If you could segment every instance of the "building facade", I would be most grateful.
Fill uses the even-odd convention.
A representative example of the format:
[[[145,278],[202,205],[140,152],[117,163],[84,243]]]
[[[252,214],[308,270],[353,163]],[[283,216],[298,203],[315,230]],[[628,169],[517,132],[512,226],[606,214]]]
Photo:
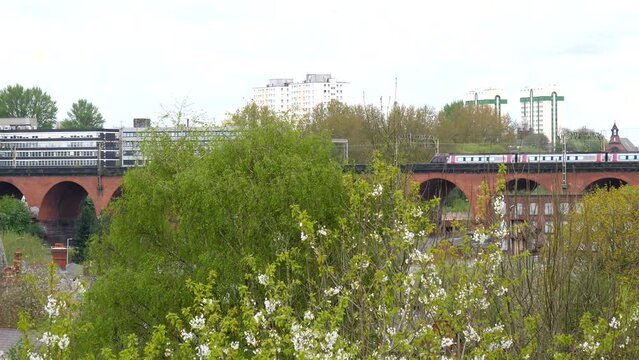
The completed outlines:
[[[520,99],[522,123],[526,126],[534,133],[543,133],[548,139],[553,148],[559,143],[559,129],[563,127],[563,121],[559,107],[560,102],[564,102],[564,97],[555,85],[537,88],[526,88],[521,91]]]
[[[464,105],[475,105],[490,106],[494,110],[497,115],[501,117],[502,115],[507,113],[505,106],[508,103],[506,98],[503,94],[503,89],[483,89],[479,90],[471,91],[467,92],[463,100]]]
[[[315,106],[327,103],[333,100],[344,102],[349,88],[349,83],[335,80],[331,74],[307,74],[305,78],[302,82],[296,82],[289,78],[271,79],[266,86],[254,88],[252,101],[259,106],[267,106],[271,111],[282,112],[291,112],[301,116],[310,113]]]

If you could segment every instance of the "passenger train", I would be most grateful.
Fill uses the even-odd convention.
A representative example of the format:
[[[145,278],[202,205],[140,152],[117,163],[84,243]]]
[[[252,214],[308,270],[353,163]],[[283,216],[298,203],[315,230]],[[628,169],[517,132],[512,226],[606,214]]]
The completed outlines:
[[[525,163],[563,163],[564,159],[564,154],[560,153],[546,153],[524,154],[514,153],[512,154],[438,154],[433,157],[431,163],[464,164],[487,164],[494,163],[498,164]],[[605,163],[628,162],[635,162],[639,161],[639,152],[628,153],[601,152],[597,153],[569,153],[565,154],[565,163]]]

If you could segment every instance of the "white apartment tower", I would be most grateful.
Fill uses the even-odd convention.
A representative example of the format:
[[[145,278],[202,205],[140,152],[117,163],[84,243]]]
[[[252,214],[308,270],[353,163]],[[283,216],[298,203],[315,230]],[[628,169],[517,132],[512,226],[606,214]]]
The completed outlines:
[[[544,133],[554,148],[559,141],[559,131],[563,122],[559,116],[559,110],[558,112],[559,102],[564,102],[564,96],[560,96],[555,84],[550,86],[535,88],[526,88],[522,90],[520,95],[521,115],[522,122],[535,133]]]
[[[503,95],[503,89],[483,89],[481,90],[471,91],[467,92],[463,100],[464,105],[475,105],[490,106],[495,112],[500,117],[507,112],[503,108],[502,110],[502,105],[506,105],[508,103],[506,98]]]
[[[329,102],[333,100],[344,102],[349,83],[338,81],[329,74],[307,74],[305,78],[302,82],[294,82],[293,79],[286,78],[276,79],[270,79],[268,84],[263,87],[257,87],[253,89],[253,102],[260,106],[265,106],[274,111],[280,112],[291,111],[299,115],[309,114],[316,105]]]

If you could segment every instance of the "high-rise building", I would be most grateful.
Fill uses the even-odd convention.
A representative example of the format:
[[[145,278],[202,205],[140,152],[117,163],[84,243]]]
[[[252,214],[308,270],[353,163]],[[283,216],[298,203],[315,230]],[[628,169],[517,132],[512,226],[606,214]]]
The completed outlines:
[[[267,85],[263,87],[257,87],[253,89],[253,102],[260,106],[266,106],[270,109],[278,112],[291,111],[299,115],[309,114],[316,105],[329,102],[332,100],[345,101],[345,95],[348,91],[349,83],[338,81],[329,74],[307,74],[305,78],[302,82],[294,82],[291,78],[271,79]]]
[[[494,109],[496,114],[501,117],[501,115],[506,113],[505,109],[502,108],[502,105],[506,105],[508,103],[506,98],[503,95],[503,89],[483,89],[481,90],[469,91],[464,98],[463,101],[465,105],[478,105],[489,106]]]
[[[550,86],[535,88],[526,88],[521,91],[520,99],[522,123],[535,133],[543,133],[548,139],[554,148],[559,142],[559,130],[562,126],[564,120],[560,117],[559,102],[564,102],[564,96],[559,96],[559,90],[555,84]]]

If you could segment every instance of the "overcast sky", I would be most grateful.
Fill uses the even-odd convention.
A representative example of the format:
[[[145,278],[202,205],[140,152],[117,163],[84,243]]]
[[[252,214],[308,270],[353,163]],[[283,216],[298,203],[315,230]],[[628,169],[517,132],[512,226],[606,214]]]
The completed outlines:
[[[351,82],[352,100],[361,103],[364,91],[367,103],[379,104],[380,95],[387,99],[394,94],[394,81],[398,82],[397,99],[401,104],[439,107],[462,98],[467,91],[484,88],[503,88],[509,100],[508,110],[514,120],[519,120],[519,91],[527,86],[558,85],[565,100],[559,111],[567,128],[589,127],[608,135],[613,121],[617,121],[621,134],[639,145],[639,118],[637,110],[639,95],[639,3],[635,1],[477,1],[334,1],[242,1],[185,0],[175,1],[2,0],[0,4],[2,43],[0,50],[0,87],[15,84],[40,87],[57,101],[61,120],[72,103],[83,97],[97,105],[111,127],[130,126],[134,117],[158,118],[162,111],[185,99],[218,123],[230,112],[251,99],[253,87],[265,85],[270,78],[286,77],[301,81],[306,73],[331,72],[338,80]]]

